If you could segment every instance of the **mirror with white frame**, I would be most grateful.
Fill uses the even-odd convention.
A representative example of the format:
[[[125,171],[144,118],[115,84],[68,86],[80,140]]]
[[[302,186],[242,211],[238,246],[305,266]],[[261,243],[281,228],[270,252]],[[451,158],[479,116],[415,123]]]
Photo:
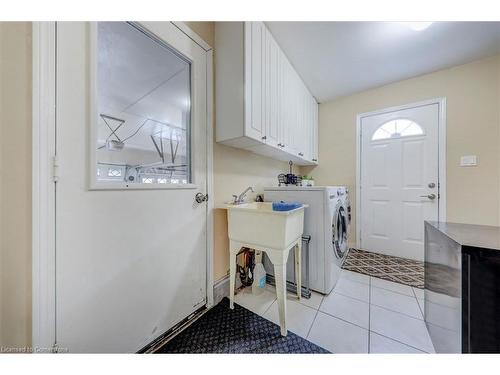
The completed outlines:
[[[137,25],[125,22],[97,22],[97,29],[95,85],[96,90],[94,142],[95,154],[93,170],[95,184],[126,187],[141,184],[153,184],[159,188],[190,183],[190,128],[191,106],[191,67],[189,62],[166,45],[144,31]]]

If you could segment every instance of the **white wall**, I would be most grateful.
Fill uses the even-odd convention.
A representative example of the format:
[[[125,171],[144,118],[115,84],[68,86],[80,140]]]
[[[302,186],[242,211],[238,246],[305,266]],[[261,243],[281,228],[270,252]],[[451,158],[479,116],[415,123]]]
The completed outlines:
[[[0,346],[9,347],[23,347],[31,344],[31,167],[31,53],[31,23],[14,23],[0,22]]]

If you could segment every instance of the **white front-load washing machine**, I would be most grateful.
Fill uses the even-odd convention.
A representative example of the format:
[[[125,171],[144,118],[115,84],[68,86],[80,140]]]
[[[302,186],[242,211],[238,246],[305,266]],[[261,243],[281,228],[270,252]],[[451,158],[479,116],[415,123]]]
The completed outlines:
[[[304,224],[304,235],[311,235],[311,240],[309,246],[309,287],[313,290],[327,295],[334,287],[340,275],[342,265],[348,250],[349,213],[347,191],[344,186],[318,186],[312,187],[290,186],[270,187],[264,189],[264,201],[293,201],[300,202],[309,206],[305,211]],[[290,255],[287,266],[287,280],[294,282],[293,255]],[[271,263],[266,261],[264,263],[267,273],[274,274]],[[307,262],[301,262],[304,266]]]

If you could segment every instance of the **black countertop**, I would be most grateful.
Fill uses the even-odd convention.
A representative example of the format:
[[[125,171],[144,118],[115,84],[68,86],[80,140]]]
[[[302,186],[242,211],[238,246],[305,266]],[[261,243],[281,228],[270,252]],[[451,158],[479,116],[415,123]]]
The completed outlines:
[[[493,226],[466,224],[446,222],[426,221],[425,223],[433,227],[444,234],[451,239],[463,246],[473,247],[496,250],[500,250],[500,227]]]

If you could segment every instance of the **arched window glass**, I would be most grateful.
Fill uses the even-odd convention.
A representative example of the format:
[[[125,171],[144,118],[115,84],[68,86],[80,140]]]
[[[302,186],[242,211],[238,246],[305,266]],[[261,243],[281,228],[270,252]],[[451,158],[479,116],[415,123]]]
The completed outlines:
[[[410,120],[406,119],[395,119],[397,120],[392,120],[381,125],[374,133],[372,137],[372,141],[380,140],[384,139],[404,137],[410,136],[423,135],[424,133],[422,128],[416,123]]]

